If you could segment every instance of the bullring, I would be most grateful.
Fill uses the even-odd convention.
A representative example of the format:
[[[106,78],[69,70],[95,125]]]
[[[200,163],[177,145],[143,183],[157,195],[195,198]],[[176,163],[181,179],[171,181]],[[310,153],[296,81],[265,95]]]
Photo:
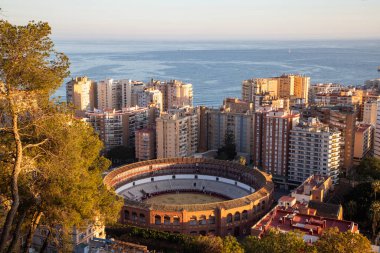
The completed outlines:
[[[272,196],[274,187],[270,176],[256,169],[249,168],[233,162],[201,158],[168,158],[138,162],[117,168],[105,176],[104,182],[109,188],[114,188],[117,194],[124,197],[125,203],[120,216],[120,222],[126,224],[176,233],[195,234],[213,234],[223,236],[230,234],[237,236],[247,235],[252,225],[271,207],[273,200]],[[202,203],[170,203],[170,199],[180,200],[183,193],[189,194],[196,199],[198,195]]]

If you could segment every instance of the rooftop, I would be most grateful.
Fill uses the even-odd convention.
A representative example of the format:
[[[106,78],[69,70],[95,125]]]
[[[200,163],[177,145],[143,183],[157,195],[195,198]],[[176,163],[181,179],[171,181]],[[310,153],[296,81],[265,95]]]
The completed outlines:
[[[328,176],[316,175],[312,175],[302,183],[299,187],[295,189],[294,193],[299,194],[311,195],[311,191],[317,189],[326,187],[324,185],[324,184],[329,178]]]
[[[372,129],[372,125],[363,123],[361,123],[357,125],[356,128],[356,132],[364,132],[370,129],[371,127]]]
[[[349,221],[335,219],[299,213],[297,210],[285,210],[284,207],[277,206],[273,209],[253,226],[251,229],[251,234],[257,236],[261,237],[272,228],[278,229],[283,232],[295,231],[299,231],[314,236],[318,237],[322,234],[324,230],[329,228],[336,227],[342,232],[350,231],[354,233],[359,232],[357,224],[353,222]]]
[[[339,215],[341,212],[342,207],[341,205],[328,203],[317,201],[312,200],[308,202],[308,207],[316,210],[316,215],[329,218],[334,218],[339,217]]]

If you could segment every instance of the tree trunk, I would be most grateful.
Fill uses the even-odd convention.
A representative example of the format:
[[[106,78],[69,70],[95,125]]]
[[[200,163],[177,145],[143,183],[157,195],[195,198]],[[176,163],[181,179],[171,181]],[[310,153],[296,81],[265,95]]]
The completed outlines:
[[[33,236],[38,225],[41,217],[42,216],[42,212],[35,212],[33,216],[32,222],[31,222],[29,230],[27,235],[25,244],[23,250],[24,253],[27,253],[30,247],[31,247]]]
[[[378,222],[377,217],[377,213],[374,213],[372,223],[372,240],[374,240],[376,236],[377,224],[377,220]]]
[[[13,237],[10,245],[8,249],[8,252],[19,252],[20,250],[20,248],[16,250],[15,250],[17,245],[18,245],[19,240],[21,237],[20,235],[21,227],[23,223],[26,216],[27,211],[25,209],[20,215],[20,216],[18,219],[17,224],[15,230],[13,234]]]
[[[49,239],[51,232],[50,234],[50,230],[49,228],[48,233],[46,239],[45,239],[43,244],[39,252],[39,253],[43,253],[45,250],[48,244]]]
[[[16,110],[15,112],[15,107],[14,102],[11,98],[7,98],[10,104],[12,116],[12,130],[16,147],[15,162],[13,168],[12,174],[11,189],[12,201],[11,208],[7,214],[6,220],[3,226],[3,229],[0,240],[0,252],[4,252],[9,236],[13,221],[17,212],[20,202],[19,198],[18,185],[18,177],[20,173],[21,169],[21,165],[23,156],[22,144],[21,139],[19,134],[18,123],[18,116]]]

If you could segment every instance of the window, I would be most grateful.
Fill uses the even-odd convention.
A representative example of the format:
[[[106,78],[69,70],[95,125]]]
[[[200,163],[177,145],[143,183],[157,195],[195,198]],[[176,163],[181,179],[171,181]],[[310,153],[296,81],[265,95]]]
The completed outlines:
[[[129,220],[130,218],[130,214],[128,210],[125,210],[124,213],[124,218],[125,220]]]
[[[216,220],[214,215],[210,215],[209,218],[209,224],[215,224],[215,222]]]
[[[141,223],[146,223],[145,216],[144,214],[140,214],[139,217],[140,224]]]
[[[160,215],[156,215],[155,218],[155,223],[156,225],[160,225],[161,223],[161,216]]]
[[[236,212],[234,216],[234,221],[240,221],[240,213],[238,212]]]
[[[189,221],[189,224],[192,225],[197,225],[197,217],[196,216],[192,216]]]
[[[247,220],[248,218],[248,211],[246,210],[245,209],[242,213],[242,220]]]
[[[227,223],[232,223],[232,215],[230,212],[227,216]]]
[[[207,221],[206,216],[205,215],[201,215],[199,219],[199,224],[202,225],[206,225]]]
[[[133,221],[137,221],[138,217],[136,212],[132,212],[132,219]]]
[[[177,216],[173,216],[173,224],[176,225],[180,225],[180,218]]]
[[[164,224],[166,225],[170,225],[170,216],[166,215],[164,217]]]

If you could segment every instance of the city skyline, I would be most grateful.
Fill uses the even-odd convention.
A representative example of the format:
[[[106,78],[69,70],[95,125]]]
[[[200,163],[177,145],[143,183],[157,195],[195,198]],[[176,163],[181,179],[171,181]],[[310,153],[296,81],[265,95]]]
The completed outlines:
[[[380,2],[373,0],[350,0],[346,1],[338,0],[333,2],[325,0],[317,1],[304,1],[296,0],[286,1],[272,0],[264,2],[243,0],[237,1],[195,1],[181,2],[170,0],[165,0],[157,2],[149,1],[134,2],[117,0],[112,2],[100,1],[93,3],[89,0],[76,2],[72,0],[64,1],[44,1],[40,0],[29,2],[18,0],[0,0],[0,6],[2,10],[1,17],[20,25],[32,20],[48,22],[52,27],[54,39],[63,40],[84,40],[88,39],[99,40],[270,40],[278,39],[293,40],[344,39],[379,39],[380,18],[376,11],[380,8]]]

